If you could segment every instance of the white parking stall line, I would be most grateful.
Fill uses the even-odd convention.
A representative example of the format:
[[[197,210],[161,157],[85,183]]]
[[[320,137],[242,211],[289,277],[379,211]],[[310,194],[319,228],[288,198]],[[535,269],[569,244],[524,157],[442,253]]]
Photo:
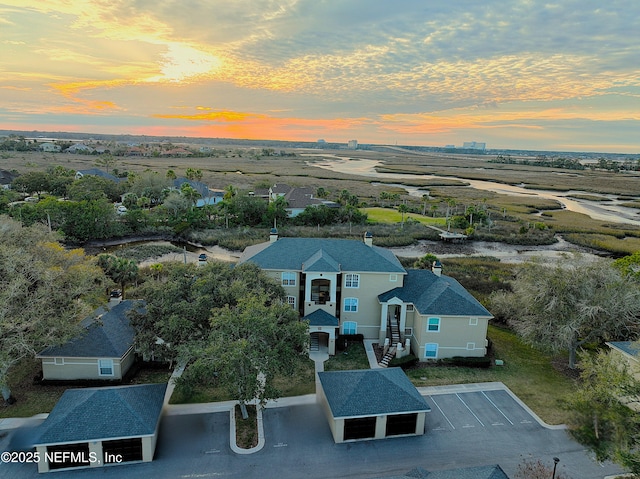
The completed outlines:
[[[487,400],[493,405],[508,422],[512,425],[514,425],[514,424],[504,413],[487,395],[483,390],[482,393]]]
[[[438,409],[441,413],[445,419],[449,424],[451,427],[451,428],[455,430],[455,427],[444,413],[440,407],[437,403],[433,398],[432,396],[429,396],[430,399],[433,403]]]
[[[475,413],[472,410],[464,401],[460,396],[460,395],[456,393],[456,395],[458,398],[464,405],[469,411],[484,428],[485,426]]]

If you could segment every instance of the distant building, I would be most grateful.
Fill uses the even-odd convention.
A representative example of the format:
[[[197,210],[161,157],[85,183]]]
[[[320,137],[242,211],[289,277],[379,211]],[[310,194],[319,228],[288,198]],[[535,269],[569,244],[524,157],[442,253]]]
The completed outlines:
[[[61,147],[51,142],[44,142],[39,145],[39,149],[44,152],[59,152],[61,151]]]
[[[319,144],[326,144],[326,141],[323,139],[318,139],[317,142]]]
[[[465,149],[480,150],[484,151],[486,148],[486,143],[482,142],[478,142],[473,141],[469,142],[464,142],[462,148]]]
[[[352,150],[356,150],[358,147],[358,141],[356,140],[349,140],[347,146],[348,149]]]

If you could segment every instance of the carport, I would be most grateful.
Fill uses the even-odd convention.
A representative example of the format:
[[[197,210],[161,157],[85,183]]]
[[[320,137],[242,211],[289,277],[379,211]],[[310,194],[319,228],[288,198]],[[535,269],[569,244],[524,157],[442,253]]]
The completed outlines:
[[[319,401],[327,418],[335,443],[350,441],[416,435],[424,434],[426,413],[430,411],[430,407],[400,368],[322,372],[318,373],[321,386],[318,393]]]
[[[38,472],[47,472],[51,470],[87,467],[99,467],[104,465],[137,462],[147,462],[153,459],[165,392],[167,384],[150,384],[144,385],[99,388],[71,389],[65,392],[45,421],[37,429],[36,449],[41,459],[38,463]]]

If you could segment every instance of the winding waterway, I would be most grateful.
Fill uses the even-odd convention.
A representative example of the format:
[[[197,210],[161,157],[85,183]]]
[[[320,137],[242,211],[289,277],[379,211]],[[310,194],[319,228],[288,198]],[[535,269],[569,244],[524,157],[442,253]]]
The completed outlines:
[[[483,180],[474,180],[456,177],[420,174],[406,174],[379,172],[375,168],[384,166],[384,162],[380,160],[360,159],[347,158],[335,156],[329,158],[325,155],[319,155],[322,159],[306,161],[308,165],[342,173],[388,180],[397,180],[399,186],[406,190],[409,195],[421,197],[427,192],[424,188],[402,184],[402,180],[435,180],[457,180],[468,185],[472,188],[515,196],[533,196],[553,200],[559,203],[564,209],[585,214],[594,219],[608,222],[632,224],[640,226],[639,212],[635,209],[624,207],[614,195],[600,195],[611,200],[604,202],[571,198],[567,196],[580,194],[588,195],[593,193],[574,190],[564,192],[530,189],[519,186],[511,185]]]

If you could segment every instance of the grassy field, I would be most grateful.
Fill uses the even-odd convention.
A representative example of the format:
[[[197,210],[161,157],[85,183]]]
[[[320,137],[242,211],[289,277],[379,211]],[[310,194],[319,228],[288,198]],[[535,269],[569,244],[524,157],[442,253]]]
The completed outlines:
[[[344,352],[339,352],[334,356],[325,361],[324,367],[325,371],[349,370],[364,369],[369,369],[370,366],[366,352],[362,343],[350,343]]]
[[[402,214],[396,209],[377,207],[369,207],[360,209],[364,212],[367,213],[369,221],[375,223],[402,223]],[[406,222],[408,218],[410,218],[422,224],[428,225],[432,225],[440,227],[446,227],[446,222],[445,218],[438,217],[434,218],[413,213],[405,213],[404,217]]]

